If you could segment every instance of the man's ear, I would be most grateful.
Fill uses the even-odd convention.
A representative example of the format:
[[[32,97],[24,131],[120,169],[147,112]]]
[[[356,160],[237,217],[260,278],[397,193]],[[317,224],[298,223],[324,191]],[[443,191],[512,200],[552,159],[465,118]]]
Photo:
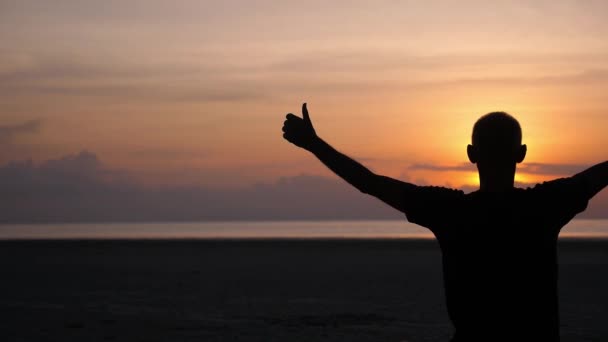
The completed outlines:
[[[524,144],[520,146],[517,152],[516,161],[518,163],[522,163],[525,158],[527,151],[527,146]]]
[[[477,163],[478,158],[477,154],[477,150],[475,146],[469,144],[468,146],[467,144],[467,154],[470,161],[470,162],[474,164]]]

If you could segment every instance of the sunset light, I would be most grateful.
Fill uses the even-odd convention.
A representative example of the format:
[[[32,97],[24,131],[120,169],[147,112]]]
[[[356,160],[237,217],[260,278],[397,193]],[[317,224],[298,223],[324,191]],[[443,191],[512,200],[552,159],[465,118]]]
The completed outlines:
[[[576,171],[605,159],[608,148],[606,93],[608,89],[608,21],[595,14],[608,11],[603,3],[581,5],[575,2],[554,6],[549,3],[507,2],[499,4],[471,1],[456,5],[388,1],[374,2],[210,2],[186,1],[170,5],[164,1],[134,2],[85,4],[26,2],[0,7],[0,36],[6,43],[0,51],[0,165],[29,159],[36,165],[86,152],[93,154],[106,177],[149,188],[196,187],[220,189],[246,189],[304,175],[338,180],[330,171],[283,140],[280,129],[286,113],[300,114],[300,104],[307,101],[317,133],[341,151],[378,173],[419,184],[434,184],[470,188],[478,185],[474,164],[470,166],[465,152],[475,120],[491,111],[507,111],[520,121],[528,153],[516,182],[528,184],[568,175],[549,171],[564,164]],[[525,172],[526,163],[547,164],[532,174]]]

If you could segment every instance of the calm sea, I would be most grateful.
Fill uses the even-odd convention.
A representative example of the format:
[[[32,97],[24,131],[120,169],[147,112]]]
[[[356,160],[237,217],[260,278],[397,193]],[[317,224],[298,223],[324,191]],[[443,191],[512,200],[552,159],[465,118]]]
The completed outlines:
[[[0,225],[0,239],[155,239],[227,238],[432,238],[432,234],[428,230],[402,220],[400,221],[279,221],[257,222],[212,222],[172,223],[115,223],[93,224],[18,224]],[[562,231],[560,237],[601,238],[608,238],[608,220],[572,220]]]

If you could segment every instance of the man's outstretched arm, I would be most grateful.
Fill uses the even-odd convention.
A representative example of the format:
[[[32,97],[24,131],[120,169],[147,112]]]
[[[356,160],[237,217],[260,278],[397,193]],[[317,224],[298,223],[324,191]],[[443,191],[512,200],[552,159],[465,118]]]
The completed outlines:
[[[359,163],[334,149],[334,148],[317,136],[311,121],[307,109],[305,102],[302,107],[302,118],[290,113],[286,117],[283,128],[283,137],[287,140],[295,145],[311,152],[325,165],[335,173],[363,193],[369,194],[378,198],[389,205],[398,210],[405,213],[404,203],[407,192],[414,189],[415,185],[404,182],[387,177],[375,174]]]
[[[582,184],[585,184],[585,190],[587,199],[590,199],[603,189],[608,185],[608,161],[606,161],[595,165],[575,175],[573,178],[580,180]]]

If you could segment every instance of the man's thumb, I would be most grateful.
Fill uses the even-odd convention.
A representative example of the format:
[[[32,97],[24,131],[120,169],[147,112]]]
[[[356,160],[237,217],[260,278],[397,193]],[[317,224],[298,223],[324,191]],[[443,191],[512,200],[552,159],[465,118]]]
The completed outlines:
[[[310,124],[312,124],[311,121],[307,108],[307,104],[305,103],[303,103],[302,108],[302,113],[304,121]]]

